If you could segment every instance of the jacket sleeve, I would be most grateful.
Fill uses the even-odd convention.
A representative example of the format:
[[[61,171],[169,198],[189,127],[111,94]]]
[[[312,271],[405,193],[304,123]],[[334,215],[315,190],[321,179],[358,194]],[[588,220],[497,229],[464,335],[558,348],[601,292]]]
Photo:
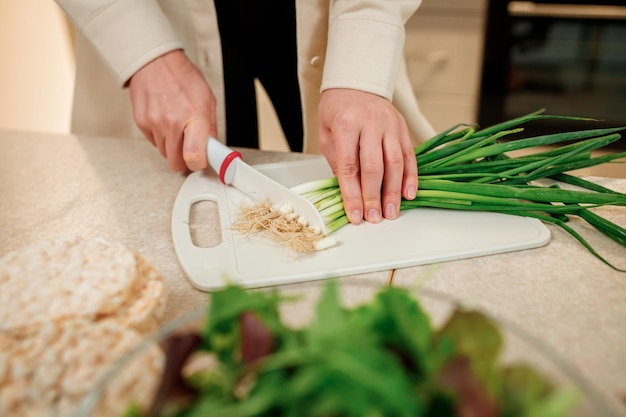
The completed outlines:
[[[121,87],[126,83],[136,71],[152,60],[169,51],[183,48],[182,44],[156,0],[56,0],[73,24],[94,47],[113,72],[117,83]]]
[[[325,62],[321,90],[336,88],[351,88],[370,92],[391,100],[402,58],[405,35],[404,25],[421,4],[421,0],[331,0],[329,15],[329,28]]]

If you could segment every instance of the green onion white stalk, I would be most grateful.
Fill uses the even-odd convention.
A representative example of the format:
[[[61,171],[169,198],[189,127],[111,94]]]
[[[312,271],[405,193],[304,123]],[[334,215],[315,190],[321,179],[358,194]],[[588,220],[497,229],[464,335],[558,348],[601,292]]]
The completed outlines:
[[[604,147],[620,139],[624,127],[584,130],[517,138],[523,131],[522,124],[541,119],[592,120],[587,118],[547,115],[539,111],[479,130],[472,126],[460,124],[447,129],[415,148],[419,177],[419,189],[414,200],[401,200],[400,211],[423,207],[496,212],[535,218],[557,225],[575,238],[604,263],[615,269],[622,271],[604,258],[575,230],[566,223],[570,216],[578,216],[608,237],[626,247],[626,229],[590,211],[599,206],[626,206],[626,196],[566,172],[615,161],[626,156],[626,152],[613,152],[600,156],[593,156],[591,151]],[[348,224],[337,179],[328,178],[292,187],[295,191],[309,199],[322,214],[329,234]],[[541,179],[550,179],[584,188],[580,191],[561,189],[558,185],[542,186],[532,182]],[[536,151],[519,156],[511,156],[508,152],[548,146],[549,150]]]

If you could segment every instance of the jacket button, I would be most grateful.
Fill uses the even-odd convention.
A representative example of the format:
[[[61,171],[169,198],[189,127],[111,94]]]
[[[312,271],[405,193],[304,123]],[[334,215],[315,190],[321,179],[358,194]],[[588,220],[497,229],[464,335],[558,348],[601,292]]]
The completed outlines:
[[[318,66],[320,62],[320,57],[318,56],[313,56],[310,61],[310,65],[314,67]]]

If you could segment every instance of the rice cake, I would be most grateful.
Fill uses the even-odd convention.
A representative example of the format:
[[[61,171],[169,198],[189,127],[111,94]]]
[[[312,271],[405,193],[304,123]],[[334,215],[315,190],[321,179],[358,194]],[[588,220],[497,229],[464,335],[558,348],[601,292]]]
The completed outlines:
[[[41,242],[7,254],[0,259],[0,415],[23,416],[68,416],[101,376],[118,358],[145,339],[146,334],[155,330],[165,308],[167,293],[163,277],[144,257],[120,244],[98,239],[65,238]],[[99,415],[110,415],[116,406],[114,415],[120,415],[132,400],[147,404],[151,391],[158,383],[164,355],[155,344],[144,357],[134,360],[104,393]]]
[[[163,278],[140,256],[121,244],[108,242],[102,239],[82,240],[75,237],[41,242],[10,253],[0,259],[0,331],[22,329],[52,321],[56,322],[68,319],[97,320],[117,316],[124,322],[143,331],[152,331],[163,310],[166,298],[166,290]]]
[[[17,417],[62,416],[72,415],[80,402],[115,361],[144,340],[144,336],[135,330],[122,326],[117,320],[107,319],[95,323],[87,321],[68,320],[58,323],[49,322],[41,326],[19,334],[4,333],[0,335],[0,415]],[[93,415],[122,415],[126,407],[133,402],[144,405],[148,404],[158,385],[164,364],[164,358],[161,350],[155,342],[131,362],[106,388],[103,394],[104,400]]]

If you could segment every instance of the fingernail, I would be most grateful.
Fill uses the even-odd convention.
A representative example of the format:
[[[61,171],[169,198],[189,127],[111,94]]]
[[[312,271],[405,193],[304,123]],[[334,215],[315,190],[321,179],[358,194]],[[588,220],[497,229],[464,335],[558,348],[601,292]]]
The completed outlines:
[[[393,219],[395,218],[397,213],[395,204],[387,204],[385,208],[385,217],[388,219]]]
[[[368,212],[368,216],[367,220],[372,223],[376,223],[380,222],[380,215],[378,210],[374,209],[369,209]]]
[[[362,220],[362,215],[360,211],[358,210],[354,210],[356,211],[352,211],[348,217],[349,217],[349,221],[353,224],[360,224]]]
[[[407,198],[411,200],[415,198],[416,196],[416,187],[414,186],[408,186],[407,189]]]

